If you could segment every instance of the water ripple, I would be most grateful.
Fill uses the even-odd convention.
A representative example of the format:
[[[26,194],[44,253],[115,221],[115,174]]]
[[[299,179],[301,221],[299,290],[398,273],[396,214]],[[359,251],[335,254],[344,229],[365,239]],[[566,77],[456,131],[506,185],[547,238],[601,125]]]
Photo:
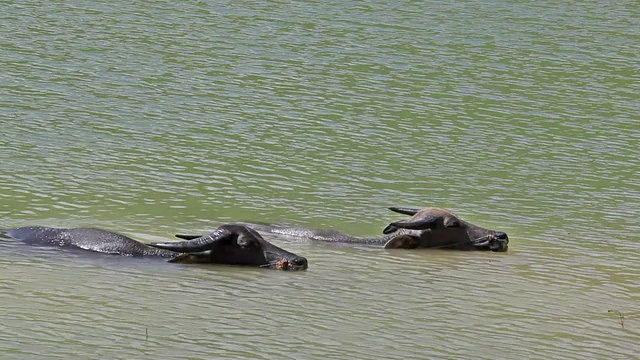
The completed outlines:
[[[3,61],[0,65],[0,111],[4,136],[0,140],[0,228],[30,225],[105,227],[145,241],[165,240],[175,233],[203,233],[226,221],[253,220],[332,228],[370,236],[398,217],[384,208],[395,204],[444,206],[471,222],[508,232],[512,241],[509,254],[392,251],[270,240],[311,260],[309,271],[296,274],[227,267],[196,267],[68,253],[57,249],[29,249],[3,239],[0,243],[0,300],[4,307],[0,329],[0,349],[5,357],[194,358],[512,358],[633,358],[638,351],[638,249],[639,149],[638,9],[630,4],[565,2],[507,3],[271,3],[137,2],[126,3],[12,4],[2,16]]]

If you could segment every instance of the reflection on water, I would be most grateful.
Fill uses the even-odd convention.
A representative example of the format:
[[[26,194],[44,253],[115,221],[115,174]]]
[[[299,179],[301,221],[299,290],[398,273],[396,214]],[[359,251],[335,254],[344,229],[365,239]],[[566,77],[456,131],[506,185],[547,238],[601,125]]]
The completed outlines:
[[[636,339],[640,328],[637,287],[640,180],[638,112],[638,11],[634,6],[599,4],[383,4],[353,5],[338,3],[273,4],[135,3],[121,4],[12,4],[4,18],[0,91],[0,114],[4,137],[0,138],[0,228],[34,225],[103,227],[146,241],[167,240],[175,233],[203,233],[226,221],[249,220],[334,228],[358,235],[374,235],[399,216],[384,209],[391,205],[441,206],[480,226],[506,231],[512,240],[507,254],[434,251],[391,251],[269,239],[277,245],[309,258],[309,271],[297,273],[215,266],[190,266],[28,247],[0,240],[0,303],[0,349],[4,357],[155,358],[527,358],[590,359],[633,358],[639,350]]]

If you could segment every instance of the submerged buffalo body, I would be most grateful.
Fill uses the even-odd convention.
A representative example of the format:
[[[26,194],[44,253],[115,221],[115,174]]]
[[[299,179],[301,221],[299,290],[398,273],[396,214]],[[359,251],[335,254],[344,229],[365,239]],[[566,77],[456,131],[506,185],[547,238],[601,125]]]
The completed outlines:
[[[507,251],[509,240],[505,232],[486,229],[464,221],[448,210],[437,208],[390,207],[389,209],[395,212],[411,216],[411,218],[392,222],[383,230],[383,235],[366,238],[352,236],[336,230],[328,229],[310,229],[272,225],[256,225],[257,230],[290,237],[301,237],[319,241],[359,244],[380,245],[386,248],[402,248],[406,249],[427,248],[433,248],[467,250],[489,250],[499,252]]]
[[[55,228],[35,226],[12,229],[5,231],[6,236],[30,245],[49,246],[56,246],[82,249],[101,253],[135,257],[144,257],[167,258],[169,262],[182,263],[201,263],[254,266],[284,270],[303,270],[307,268],[307,260],[303,257],[293,254],[274,245],[263,239],[261,235],[249,227],[237,224],[226,224],[204,236],[188,237],[187,241],[146,244],[117,233],[95,228]]]

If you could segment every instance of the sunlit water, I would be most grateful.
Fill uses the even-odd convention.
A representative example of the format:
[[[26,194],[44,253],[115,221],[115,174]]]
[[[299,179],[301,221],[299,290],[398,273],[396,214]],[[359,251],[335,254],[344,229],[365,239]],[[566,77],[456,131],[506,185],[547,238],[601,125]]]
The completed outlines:
[[[594,359],[635,358],[640,351],[640,255],[640,150],[640,11],[635,3],[534,2],[374,3],[315,2],[291,3],[122,2],[124,3],[4,3],[0,28],[0,228],[34,225],[103,227],[145,241],[166,240],[176,233],[203,233],[227,221],[248,220],[334,228],[358,235],[373,235],[399,217],[384,208],[391,205],[442,206],[479,225],[508,232],[512,242],[507,254],[434,251],[389,251],[268,238],[273,243],[310,259],[308,272],[294,273],[220,266],[189,266],[24,246],[7,240],[0,240],[0,351],[2,359],[47,358],[110,359],[153,358],[361,359],[452,358],[487,359]]]

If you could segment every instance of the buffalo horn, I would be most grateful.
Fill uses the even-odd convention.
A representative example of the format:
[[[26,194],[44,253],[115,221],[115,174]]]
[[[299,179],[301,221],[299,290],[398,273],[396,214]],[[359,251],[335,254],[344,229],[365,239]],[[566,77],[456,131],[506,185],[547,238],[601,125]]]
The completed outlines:
[[[419,210],[420,212],[420,208],[408,207],[389,207],[388,209],[397,213],[398,213],[411,216],[415,215]]]
[[[175,237],[186,240],[190,240],[195,239],[203,236],[201,235],[188,235],[176,234]]]
[[[176,242],[154,243],[147,244],[150,246],[167,250],[184,253],[189,253],[200,252],[208,249],[215,243],[229,238],[233,233],[226,229],[221,229],[219,228],[210,233],[210,234],[195,238],[186,241]]]
[[[383,231],[384,234],[388,234],[393,232],[400,228],[405,229],[419,230],[423,230],[431,228],[437,224],[435,224],[439,217],[437,216],[428,216],[423,218],[414,220],[400,220],[389,224]]]

